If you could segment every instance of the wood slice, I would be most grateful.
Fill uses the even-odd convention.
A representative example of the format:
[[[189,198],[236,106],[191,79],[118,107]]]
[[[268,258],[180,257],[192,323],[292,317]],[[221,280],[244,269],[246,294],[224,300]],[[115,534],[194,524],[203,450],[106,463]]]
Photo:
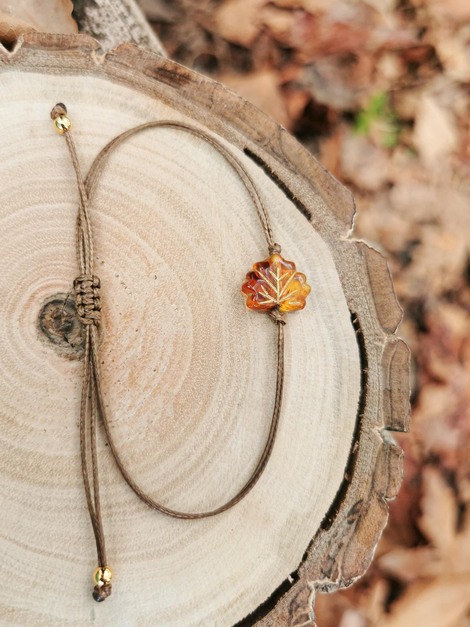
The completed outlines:
[[[0,279],[1,512],[0,622],[11,625],[124,625],[153,626],[312,625],[314,591],[348,585],[365,571],[387,518],[387,501],[395,496],[401,479],[401,454],[387,430],[404,430],[408,411],[408,350],[394,333],[401,318],[386,263],[376,251],[349,237],[354,211],[351,195],[280,126],[224,87],[155,54],[127,44],[104,55],[88,36],[30,36],[13,52],[0,54],[0,157],[2,273]],[[128,128],[153,119],[187,120],[220,137],[250,171],[271,214],[275,238],[314,288],[304,311],[290,315],[286,328],[286,378],[280,429],[271,459],[259,483],[238,506],[214,518],[196,521],[174,520],[147,508],[123,481],[101,432],[99,439],[101,490],[109,560],[116,574],[112,597],[98,607],[90,596],[90,575],[97,562],[81,477],[78,424],[81,364],[80,330],[71,310],[57,322],[77,271],[74,246],[77,191],[65,141],[53,131],[48,112],[58,100],[67,104],[84,173],[100,150],[113,137]],[[103,313],[102,357],[105,395],[116,441],[125,463],[145,490],[171,507],[198,510],[217,506],[236,492],[252,471],[267,436],[275,388],[275,327],[268,317],[246,310],[239,288],[252,263],[266,257],[266,245],[258,217],[242,183],[221,156],[205,142],[175,130],[153,129],[130,139],[113,153],[99,181],[92,208],[98,273],[102,281]]]

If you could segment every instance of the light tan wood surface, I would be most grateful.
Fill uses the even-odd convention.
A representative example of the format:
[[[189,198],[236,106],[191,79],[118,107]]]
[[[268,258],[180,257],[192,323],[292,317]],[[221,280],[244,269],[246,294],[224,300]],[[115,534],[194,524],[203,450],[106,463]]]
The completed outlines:
[[[2,264],[0,279],[0,491],[1,523],[0,622],[15,625],[234,625],[271,598],[246,624],[312,625],[314,590],[349,584],[365,570],[387,517],[387,501],[395,495],[401,479],[401,454],[385,428],[404,429],[408,409],[407,348],[394,334],[401,317],[385,262],[377,252],[349,237],[354,208],[351,197],[284,129],[223,87],[157,55],[126,44],[103,56],[91,38],[30,35],[14,53],[0,53],[0,232]],[[77,272],[74,245],[77,192],[65,142],[53,130],[48,112],[57,101],[67,104],[84,172],[105,143],[120,132],[145,121],[165,118],[189,121],[222,138],[248,168],[271,214],[275,238],[313,287],[305,310],[289,316],[286,328],[286,379],[280,429],[270,463],[255,489],[232,510],[206,521],[176,521],[153,511],[139,501],[120,476],[102,436],[99,440],[103,512],[110,562],[116,572],[112,597],[99,606],[91,599],[91,574],[96,560],[81,478],[77,421],[81,373],[80,348],[53,344],[41,328],[40,313],[46,301],[66,295]],[[171,507],[199,510],[221,504],[246,480],[266,439],[275,387],[275,326],[266,316],[246,310],[239,288],[251,264],[268,256],[263,231],[245,188],[221,156],[204,142],[178,131],[155,129],[134,137],[112,154],[92,202],[97,268],[103,287],[103,376],[112,429],[125,462],[145,490]]]

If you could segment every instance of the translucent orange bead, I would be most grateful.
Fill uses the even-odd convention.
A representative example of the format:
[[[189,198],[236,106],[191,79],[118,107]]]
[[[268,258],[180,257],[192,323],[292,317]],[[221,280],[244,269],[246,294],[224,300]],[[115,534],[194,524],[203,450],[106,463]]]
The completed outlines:
[[[302,273],[296,271],[295,263],[284,259],[279,253],[274,253],[264,260],[254,264],[251,271],[247,273],[246,278],[241,290],[246,298],[246,305],[250,310],[267,311],[276,308],[281,312],[289,312],[304,309],[306,302],[306,298],[311,290],[306,281],[306,276]]]

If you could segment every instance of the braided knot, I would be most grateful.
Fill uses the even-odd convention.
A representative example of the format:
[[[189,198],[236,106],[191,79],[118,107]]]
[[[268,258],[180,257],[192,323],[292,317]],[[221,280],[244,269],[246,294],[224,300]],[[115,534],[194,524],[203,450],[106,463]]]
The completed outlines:
[[[92,325],[99,326],[101,317],[100,282],[99,278],[93,275],[81,275],[74,280],[75,300],[78,317],[81,323],[85,325]]]

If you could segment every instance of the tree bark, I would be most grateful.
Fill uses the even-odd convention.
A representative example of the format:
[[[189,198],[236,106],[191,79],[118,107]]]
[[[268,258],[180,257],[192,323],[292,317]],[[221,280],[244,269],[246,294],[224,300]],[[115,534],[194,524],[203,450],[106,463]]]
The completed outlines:
[[[146,19],[138,5],[134,0],[74,0],[74,15],[78,23],[80,33],[88,34],[99,41],[103,50],[110,50],[125,42],[131,42],[149,49],[161,55],[165,55],[164,48]]]
[[[0,278],[0,379],[2,451],[0,458],[3,566],[0,573],[0,618],[5,624],[54,625],[314,625],[314,592],[349,585],[366,570],[388,516],[388,501],[396,495],[401,479],[401,453],[389,431],[406,429],[409,410],[408,348],[395,334],[401,315],[386,262],[376,250],[351,238],[354,204],[351,195],[282,127],[221,85],[156,54],[127,43],[105,54],[89,36],[28,35],[14,53],[0,52],[0,160],[2,271]],[[291,315],[286,326],[286,378],[280,429],[270,463],[256,488],[231,511],[203,521],[172,520],[145,507],[122,480],[102,436],[99,442],[103,510],[110,562],[116,572],[113,597],[95,608],[87,583],[96,561],[81,479],[77,422],[81,365],[80,338],[71,309],[65,327],[54,308],[65,301],[76,273],[74,242],[77,191],[65,143],[53,130],[48,112],[57,101],[67,104],[84,173],[105,143],[127,128],[152,119],[184,119],[222,138],[250,172],[271,213],[275,238],[313,286],[306,310]],[[275,334],[271,320],[245,309],[239,290],[246,272],[267,254],[262,229],[245,188],[221,156],[206,143],[173,130],[156,129],[134,137],[114,152],[100,180],[92,206],[98,272],[103,286],[103,376],[112,429],[125,462],[145,490],[169,506],[196,510],[219,505],[247,479],[266,438],[275,385]]]

